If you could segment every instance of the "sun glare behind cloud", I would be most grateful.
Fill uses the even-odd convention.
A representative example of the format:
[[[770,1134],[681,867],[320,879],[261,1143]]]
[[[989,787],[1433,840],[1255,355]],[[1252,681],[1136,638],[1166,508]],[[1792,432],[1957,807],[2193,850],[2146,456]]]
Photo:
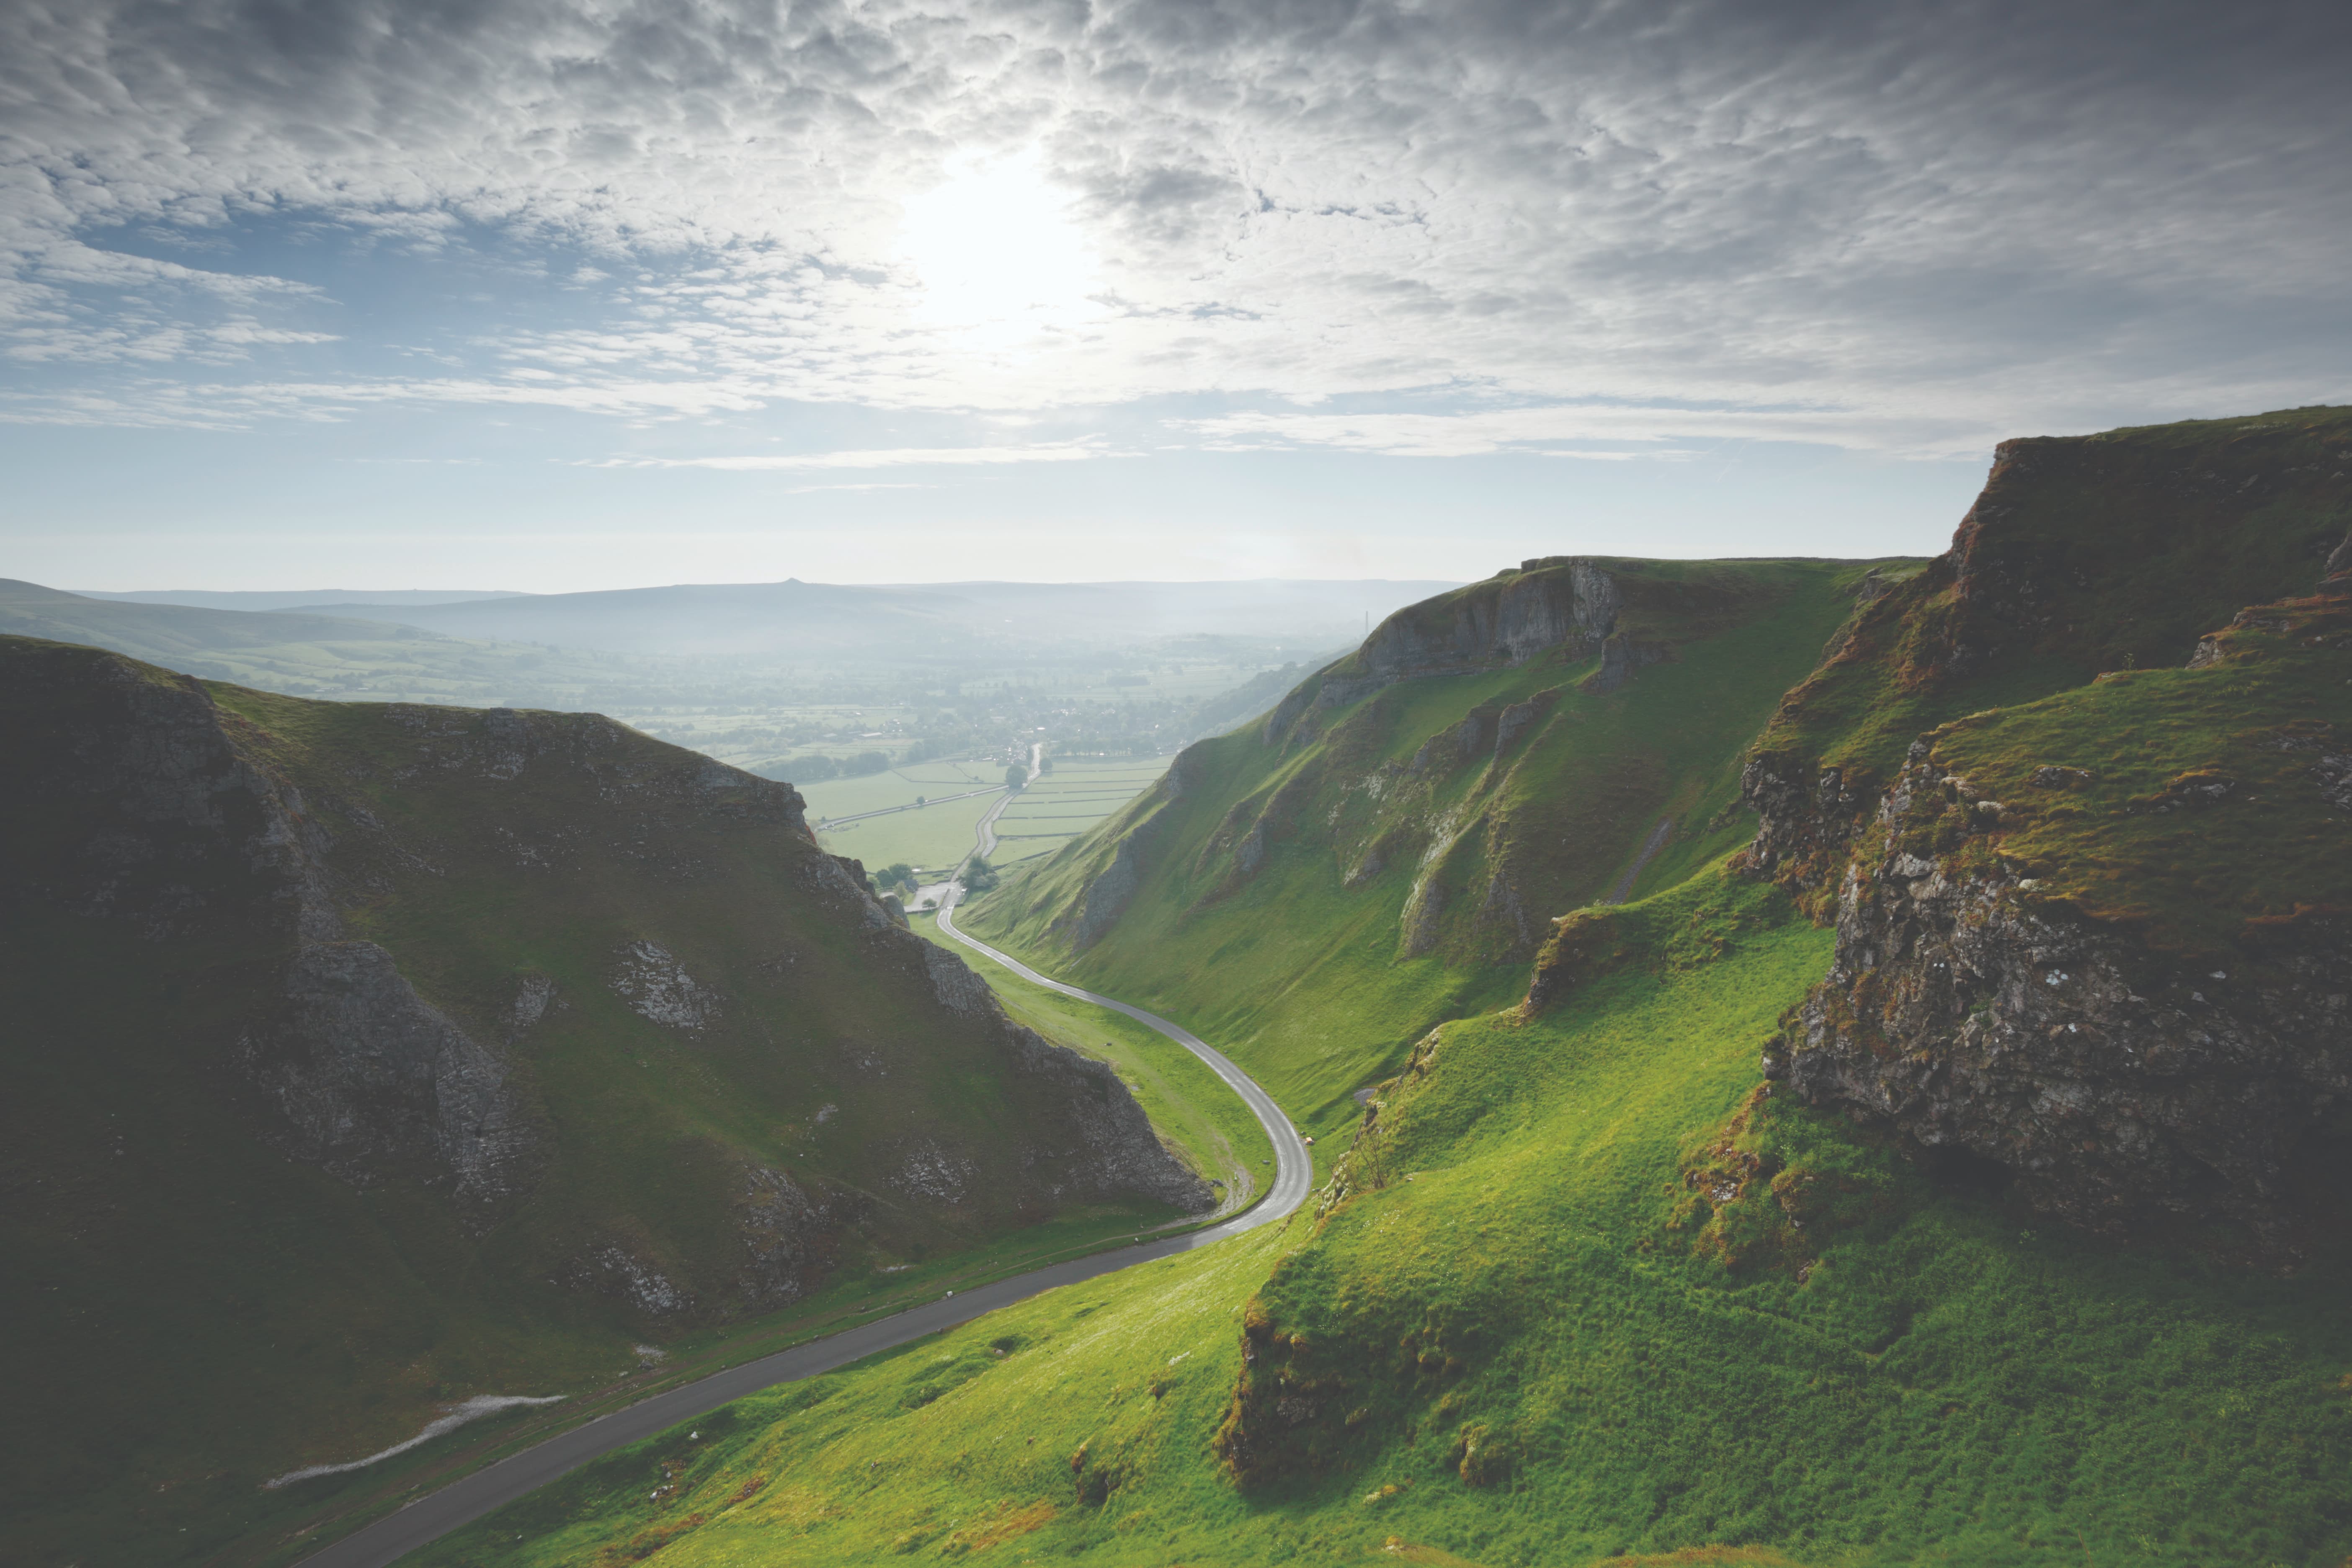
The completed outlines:
[[[1097,288],[1095,258],[1067,211],[1069,197],[1045,181],[1034,152],[991,163],[964,159],[951,166],[948,181],[930,192],[906,199],[898,258],[916,270],[923,290],[915,318],[925,325],[969,331],[989,343],[1007,343],[1033,331],[1066,327],[1092,313],[1087,295]]]

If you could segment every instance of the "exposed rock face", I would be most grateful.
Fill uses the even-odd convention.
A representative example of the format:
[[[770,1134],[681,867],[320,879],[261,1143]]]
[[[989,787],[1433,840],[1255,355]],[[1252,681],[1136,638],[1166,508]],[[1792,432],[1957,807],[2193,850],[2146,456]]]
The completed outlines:
[[[1613,691],[1626,683],[1641,668],[1664,661],[1670,657],[1670,651],[1660,646],[1641,642],[1622,635],[1611,635],[1601,642],[1602,667],[1585,679],[1581,689],[1597,693]]]
[[[635,1013],[653,1022],[688,1032],[698,1031],[716,1019],[723,1010],[719,996],[710,987],[697,983],[674,955],[655,942],[640,939],[626,945],[619,956],[613,982],[614,989]]]
[[[1066,1095],[1075,1108],[1076,1145],[1043,1146],[1029,1157],[1033,1165],[1061,1162],[1053,1191],[1073,1196],[1137,1193],[1171,1205],[1186,1213],[1202,1213],[1214,1207],[1215,1196],[1206,1182],[1182,1166],[1160,1142],[1143,1111],[1109,1065],[1048,1043],[1030,1030],[1013,1026],[1015,1053],[1022,1072]]]
[[[994,1016],[1001,1012],[984,980],[955,954],[931,942],[921,942],[922,955],[935,996],[951,1011],[963,1014]]]
[[[2340,411],[2291,412],[2259,418],[2000,443],[1983,490],[1958,527],[1950,549],[1912,577],[1870,593],[1816,673],[1789,694],[1746,768],[1742,799],[1762,817],[1753,863],[1798,889],[1833,890],[1847,844],[1888,788],[1911,735],[1992,701],[1981,682],[2001,679],[1999,701],[2014,702],[2088,681],[2098,671],[2177,666],[2190,659],[2201,637],[2242,610],[2307,588],[2338,565],[2352,426]],[[1887,749],[1856,743],[1845,733],[1854,719],[1900,700],[1918,717]]]
[[[1580,558],[1551,558],[1527,563],[1519,574],[1480,584],[1440,601],[1425,615],[1409,611],[1390,617],[1364,643],[1358,658],[1363,675],[1386,679],[1496,662],[1519,663],[1547,649],[1606,635],[1613,628],[1623,599],[1615,580],[1597,564]]]
[[[1400,679],[1524,662],[1558,648],[1580,656],[1603,646],[1617,626],[1626,597],[1614,574],[1585,558],[1556,557],[1527,562],[1521,569],[1399,612],[1377,627],[1355,653],[1304,681],[1269,712],[1259,729],[1266,745],[1285,744],[1309,710],[1337,709]],[[1620,663],[1632,657],[1629,645],[1620,650]],[[1621,685],[1627,668],[1609,683]],[[1646,654],[1636,662],[1655,662]]]
[[[1781,881],[1839,934],[1834,966],[1768,1051],[1765,1069],[1807,1099],[1901,1131],[1935,1157],[2001,1179],[2028,1205],[2090,1229],[2122,1234],[2155,1222],[2222,1223],[2272,1253],[2291,1253],[2307,1205],[2298,1165],[2337,1133],[2352,1089],[2352,930],[2320,851],[2268,859],[2241,924],[2204,947],[2151,940],[2146,918],[2181,898],[2163,837],[2120,837],[2133,820],[2230,812],[2253,854],[2316,826],[2310,805],[2335,806],[2336,733],[2314,707],[2345,673],[2300,665],[2347,646],[2342,577],[2315,597],[2243,604],[2303,592],[2329,567],[2344,488],[2340,413],[2303,428],[2285,416],[2214,427],[2210,441],[2166,431],[2006,444],[1948,555],[1869,600],[1813,678],[1791,693],[1743,773],[1743,799],[1762,818],[1747,863]],[[2052,700],[2095,704],[2118,672],[2164,662],[2220,682],[2233,658],[2276,658],[2266,710],[2246,709],[2236,724],[2284,724],[2270,739],[2183,710],[2177,721],[2215,757],[2128,794],[2107,780],[2138,748],[2014,767],[2007,794],[1995,800],[1946,767],[1937,739],[1985,721],[1989,679],[2005,703],[2074,689]],[[2065,861],[2035,873],[2016,859],[2003,826],[2021,807],[2064,828]],[[1898,706],[1922,728],[1948,717],[1890,767],[1883,736],[1857,740],[1850,727]],[[2120,915],[2099,919],[2043,885],[2082,863],[2073,886],[2110,888]],[[2297,784],[2274,754],[2309,754]]]
[[[695,1295],[668,1277],[660,1268],[617,1243],[607,1243],[574,1262],[563,1282],[572,1289],[621,1299],[638,1319],[658,1324],[677,1321],[696,1308]]]
[[[2288,1171],[2299,1140],[2352,1099],[2352,924],[2342,915],[2309,915],[2273,953],[2278,971],[2263,982],[2184,970],[2179,957],[2155,952],[2124,931],[2036,900],[2031,880],[1961,848],[1933,858],[1902,852],[1853,868],[1840,894],[1834,967],[1767,1059],[1766,1070],[1814,1103],[1850,1106],[1901,1130],[1930,1151],[1961,1151],[2011,1173],[2018,1194],[2035,1207],[2089,1228],[2122,1232],[2150,1217],[2236,1220],[2277,1234],[2294,1207]],[[1878,815],[1878,827],[1891,832],[1925,805],[1941,809],[1943,779],[1925,762],[1906,769]]]
[[[257,764],[236,742],[236,721],[218,710],[200,683],[76,647],[33,647],[13,660],[18,683],[80,712],[58,748],[37,734],[20,737],[31,756],[47,751],[51,775],[32,789],[110,805],[111,824],[70,849],[78,889],[49,888],[59,901],[89,914],[126,921],[149,940],[241,928],[284,951],[275,1000],[244,1034],[235,1058],[282,1116],[275,1133],[288,1152],[356,1183],[425,1164],[472,1215],[515,1195],[530,1179],[537,1139],[499,1058],[418,995],[381,945],[346,940],[324,862],[334,840],[310,815],[300,791]],[[179,878],[210,886],[210,900]]]
[[[1146,858],[1160,836],[1160,817],[1149,818],[1121,838],[1109,863],[1088,886],[1071,933],[1074,944],[1081,950],[1098,941],[1122,913],[1141,883]]]
[[[977,1171],[971,1160],[941,1147],[936,1141],[922,1138],[910,1143],[892,1177],[892,1184],[904,1193],[946,1205],[953,1205],[963,1199]]]
[[[1071,1106],[1070,1138],[1043,1129],[1026,1161],[1031,1169],[1058,1166],[1046,1182],[1055,1196],[1106,1197],[1123,1193],[1140,1194],[1194,1214],[1214,1206],[1213,1191],[1161,1144],[1147,1116],[1110,1066],[1045,1040],[1012,1021],[985,982],[958,954],[910,935],[903,939],[917,950],[940,1005],[955,1012],[981,1016],[1001,1031],[1017,1072],[1044,1089],[1045,1100]],[[918,1179],[961,1192],[969,1162],[927,1142],[905,1168],[910,1188]]]
[[[475,1205],[511,1196],[528,1182],[536,1139],[502,1061],[418,996],[384,948],[364,942],[304,943],[286,968],[285,993],[289,1005],[280,1024],[246,1041],[245,1064],[286,1119],[289,1152],[362,1184],[375,1172],[424,1154],[451,1173],[458,1198]]]

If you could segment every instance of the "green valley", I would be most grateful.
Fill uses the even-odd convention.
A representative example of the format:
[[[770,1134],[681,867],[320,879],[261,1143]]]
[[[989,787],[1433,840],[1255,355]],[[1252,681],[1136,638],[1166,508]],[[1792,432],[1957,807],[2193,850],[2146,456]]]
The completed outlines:
[[[1207,1031],[1318,1137],[1319,1192],[1283,1226],[1048,1295],[613,1455],[419,1553],[424,1563],[771,1564],[1047,1558],[1118,1565],[1293,1563],[2338,1563],[2352,1548],[2352,1264],[2331,1173],[2352,1088],[2344,1023],[2352,615],[2352,411],[2312,411],[2008,447],[1950,553],[1929,563],[1539,561],[1402,612],[1253,723],[1192,747],[1113,818],[969,905],[963,922],[1035,965]]]

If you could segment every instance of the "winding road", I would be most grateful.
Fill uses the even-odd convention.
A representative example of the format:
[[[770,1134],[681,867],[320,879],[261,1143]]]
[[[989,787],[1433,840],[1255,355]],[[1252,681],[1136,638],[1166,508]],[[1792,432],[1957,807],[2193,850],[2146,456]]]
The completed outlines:
[[[1312,1166],[1306,1143],[1268,1094],[1221,1053],[1171,1021],[1115,999],[1053,980],[954,927],[952,915],[962,890],[958,882],[940,907],[938,925],[945,935],[1037,985],[1120,1012],[1176,1042],[1201,1058],[1245,1101],[1269,1135],[1275,1152],[1276,1177],[1265,1198],[1240,1215],[1200,1230],[1081,1258],[988,1283],[712,1374],[588,1422],[434,1491],[305,1558],[299,1568],[386,1568],[403,1556],[608,1453],[762,1389],[823,1373],[961,1324],[1040,1293],[1193,1250],[1288,1216],[1311,1190]],[[980,826],[981,843],[992,844],[993,813]]]

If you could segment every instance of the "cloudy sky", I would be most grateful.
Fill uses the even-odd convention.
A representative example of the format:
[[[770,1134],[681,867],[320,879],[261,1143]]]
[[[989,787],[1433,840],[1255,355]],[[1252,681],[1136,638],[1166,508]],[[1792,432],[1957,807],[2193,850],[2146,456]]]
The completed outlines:
[[[0,0],[0,574],[85,587],[597,587],[684,580],[1480,575],[1534,552],[1878,554],[1941,548],[1999,438],[2351,399],[2352,6],[2254,3],[1348,3],[1344,0]]]

